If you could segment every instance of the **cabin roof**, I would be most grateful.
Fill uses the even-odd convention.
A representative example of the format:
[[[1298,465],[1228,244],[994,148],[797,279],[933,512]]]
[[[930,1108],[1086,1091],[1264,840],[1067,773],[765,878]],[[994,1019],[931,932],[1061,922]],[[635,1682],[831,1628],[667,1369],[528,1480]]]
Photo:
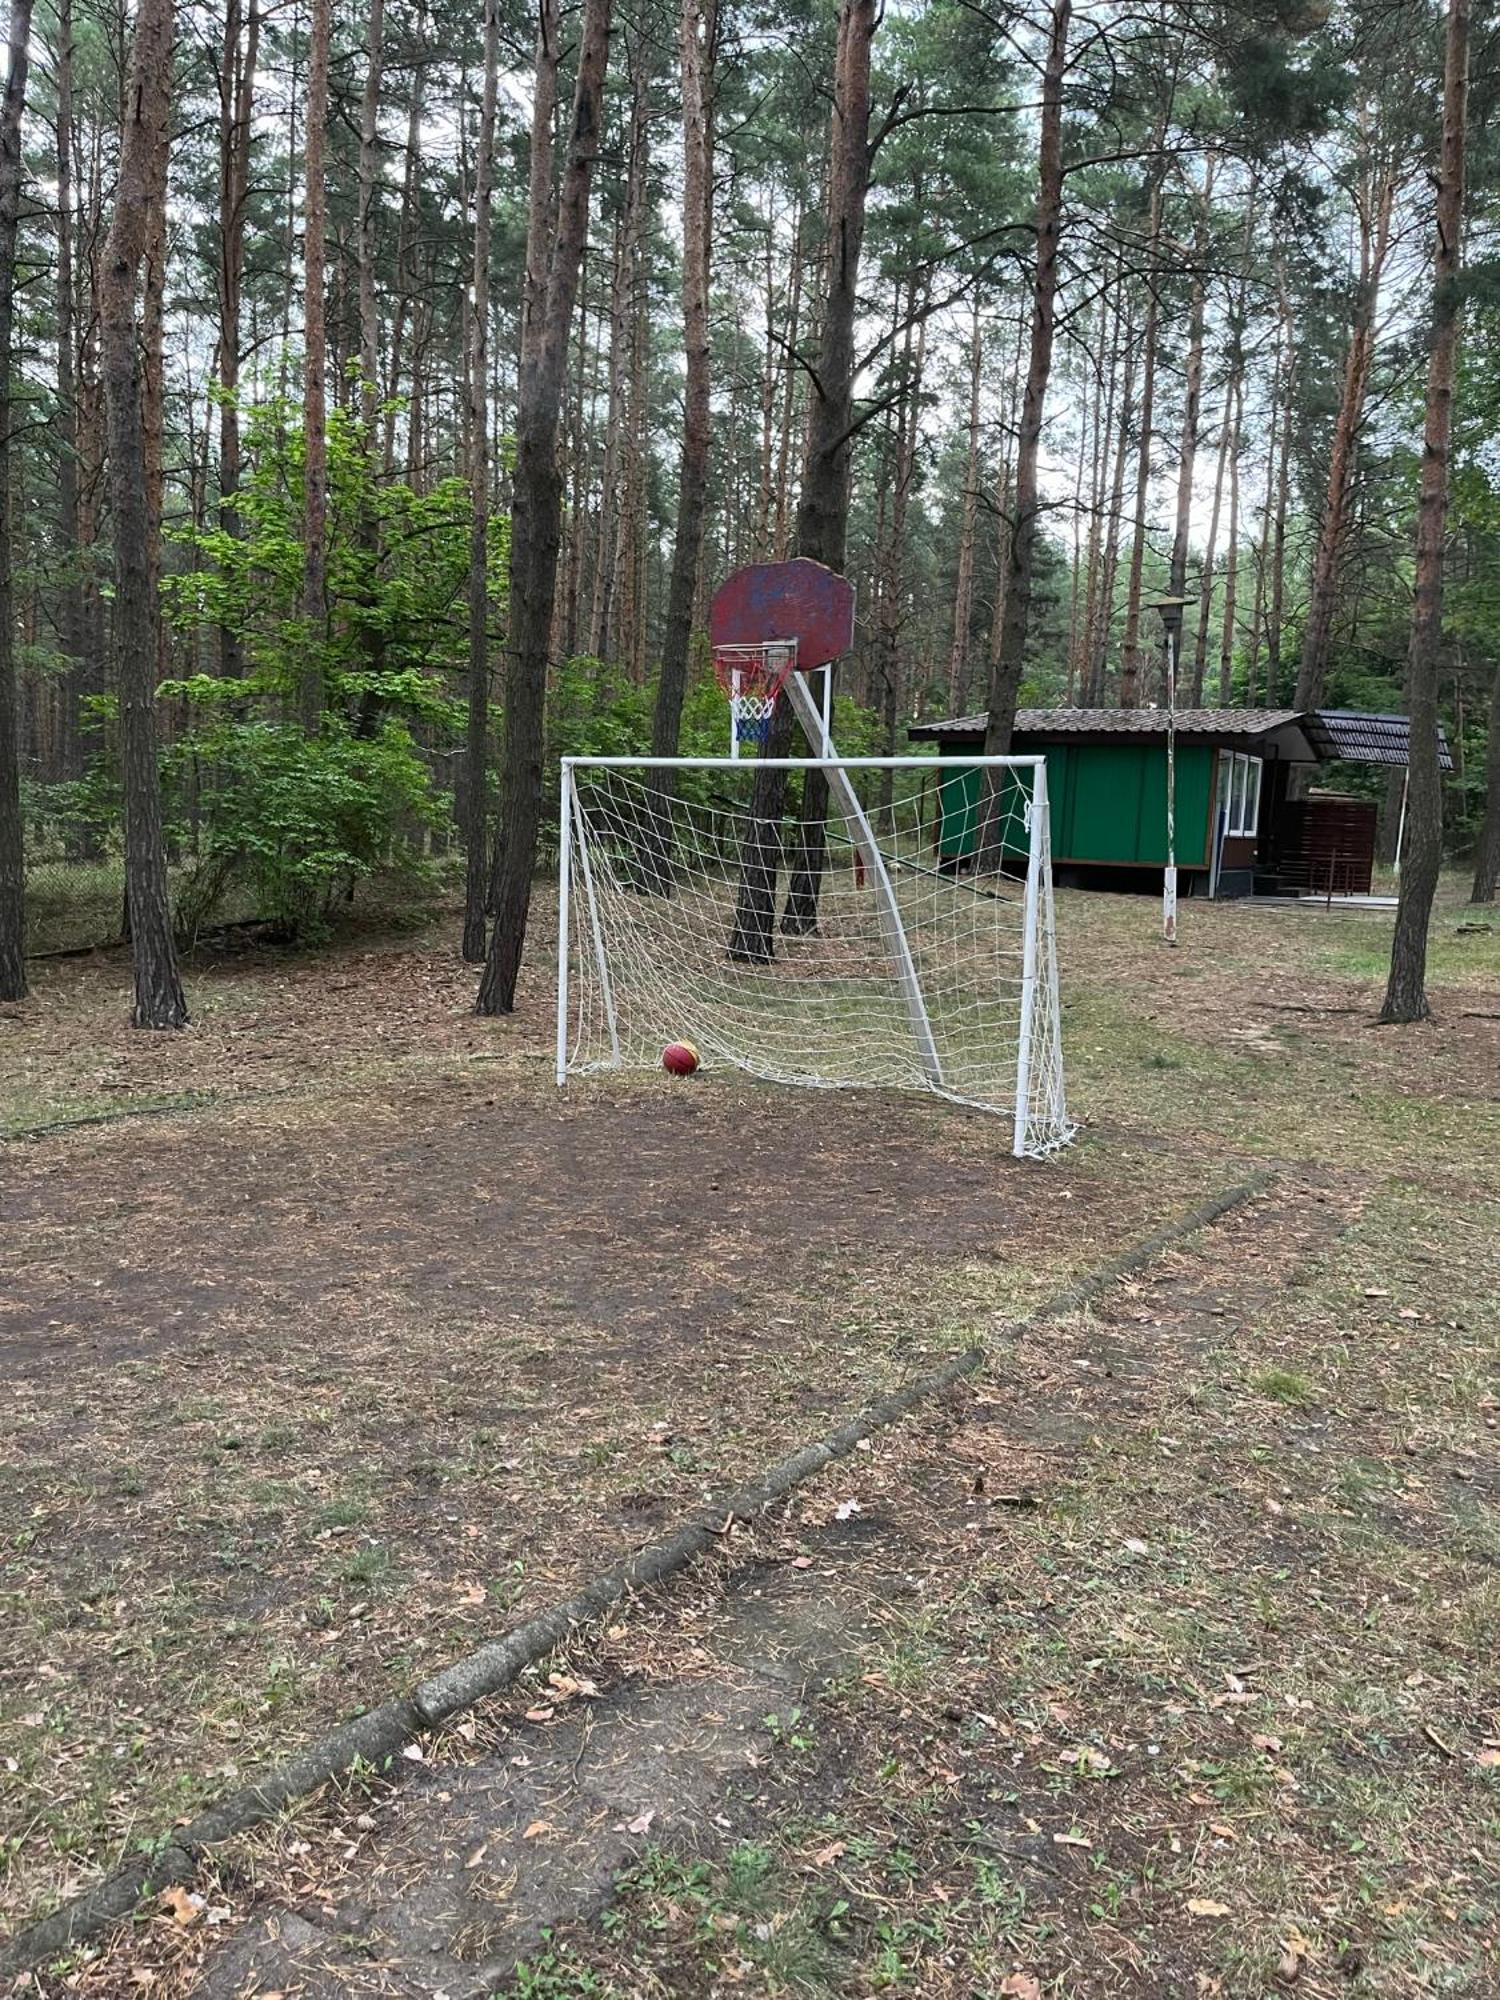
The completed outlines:
[[[1227,708],[1189,708],[1176,711],[1175,724],[1178,736],[1253,741],[1285,732],[1281,753],[1295,761],[1348,761],[1404,767],[1408,760],[1409,728],[1406,716],[1352,711]],[[1016,736],[1165,736],[1169,719],[1166,708],[1086,708],[1064,707],[1018,709],[1014,727]],[[952,738],[983,739],[987,718],[983,712],[910,726],[907,736],[920,742]],[[1440,759],[1444,769],[1452,769],[1450,748],[1440,729]]]

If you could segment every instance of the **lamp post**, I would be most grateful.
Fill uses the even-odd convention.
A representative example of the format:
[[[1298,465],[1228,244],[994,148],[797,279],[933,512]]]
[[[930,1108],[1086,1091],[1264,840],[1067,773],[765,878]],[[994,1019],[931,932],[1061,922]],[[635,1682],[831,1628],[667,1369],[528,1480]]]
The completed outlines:
[[[1166,742],[1166,863],[1164,871],[1162,932],[1164,942],[1174,946],[1177,942],[1177,879],[1175,825],[1175,767],[1178,659],[1186,597],[1167,597],[1158,598],[1152,607],[1161,616],[1164,638],[1163,678],[1167,721]]]

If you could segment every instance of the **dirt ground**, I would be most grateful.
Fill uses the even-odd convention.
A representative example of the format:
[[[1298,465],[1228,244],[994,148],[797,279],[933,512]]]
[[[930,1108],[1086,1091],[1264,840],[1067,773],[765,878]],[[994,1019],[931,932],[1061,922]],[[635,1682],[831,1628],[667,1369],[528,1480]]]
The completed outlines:
[[[26,1008],[0,1011],[0,1128],[29,1135],[0,1151],[0,1360],[9,1408],[0,1734],[5,1749],[4,1916],[35,1914],[245,1772],[537,1607],[831,1419],[978,1335],[993,1344],[989,1375],[813,1489],[702,1575],[604,1632],[546,1722],[526,1721],[547,1681],[430,1746],[403,1783],[316,1801],[137,1930],[52,1969],[47,1992],[730,1993],[1488,1992],[1500,1989],[1494,1861],[1500,1712],[1480,1664],[1498,1640],[1493,1297],[1500,1293],[1500,948],[1445,912],[1436,946],[1438,1024],[1405,1032],[1370,1027],[1385,927],[1366,918],[1188,909],[1179,953],[1162,952],[1134,899],[1062,900],[1067,1057],[1082,1143],[1044,1168],[1011,1162],[1001,1124],[927,1102],[638,1079],[554,1093],[544,989],[513,1022],[479,1023],[447,928],[300,961],[246,956],[197,968],[188,1036],[131,1036],[117,961],[49,967]],[[1268,1196],[1059,1334],[1009,1341],[1024,1308],[1251,1164],[1274,1169]]]

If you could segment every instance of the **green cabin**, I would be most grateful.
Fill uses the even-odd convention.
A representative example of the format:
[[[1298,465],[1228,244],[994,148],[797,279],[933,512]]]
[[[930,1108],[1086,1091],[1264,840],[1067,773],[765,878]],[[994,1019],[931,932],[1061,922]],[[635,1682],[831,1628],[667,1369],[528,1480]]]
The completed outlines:
[[[1235,896],[1259,892],[1369,894],[1375,853],[1376,807],[1369,801],[1327,789],[1291,797],[1293,769],[1335,761],[1406,767],[1407,718],[1342,711],[1190,709],[1175,714],[1176,856],[1184,893]],[[1060,881],[1143,889],[1157,887],[1167,859],[1167,710],[1058,708],[1019,710],[1012,740],[1016,755],[1046,755],[1053,870]],[[958,871],[970,864],[975,851],[980,778],[977,768],[943,773],[936,787],[934,842],[940,866]],[[908,735],[950,757],[982,749],[986,718],[981,714],[912,726]]]

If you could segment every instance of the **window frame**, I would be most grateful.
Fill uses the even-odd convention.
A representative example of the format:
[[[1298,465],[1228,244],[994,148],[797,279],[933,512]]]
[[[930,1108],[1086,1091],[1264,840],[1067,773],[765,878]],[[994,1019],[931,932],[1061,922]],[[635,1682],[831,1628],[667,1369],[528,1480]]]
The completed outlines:
[[[1247,752],[1221,751],[1220,782],[1218,793],[1218,809],[1224,813],[1224,837],[1234,839],[1257,838],[1259,829],[1259,815],[1264,783],[1264,759]]]

